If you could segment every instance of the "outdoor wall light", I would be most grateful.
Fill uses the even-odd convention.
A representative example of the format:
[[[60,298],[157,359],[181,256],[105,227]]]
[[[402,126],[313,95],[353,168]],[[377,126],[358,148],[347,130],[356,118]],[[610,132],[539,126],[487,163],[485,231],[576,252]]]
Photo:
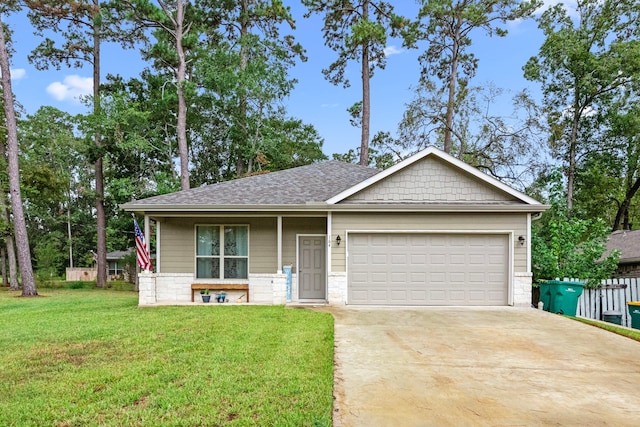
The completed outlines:
[[[336,244],[339,246],[341,242],[341,238],[340,235],[337,235],[336,240]]]
[[[521,235],[518,238],[518,240],[521,246],[524,246],[525,242],[525,237]]]

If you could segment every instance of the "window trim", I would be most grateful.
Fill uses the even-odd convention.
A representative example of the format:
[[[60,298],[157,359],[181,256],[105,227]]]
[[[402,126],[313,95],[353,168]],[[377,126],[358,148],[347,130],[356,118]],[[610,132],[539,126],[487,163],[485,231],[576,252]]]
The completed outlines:
[[[250,224],[246,223],[198,223],[194,225],[194,277],[196,281],[201,282],[232,283],[248,283],[250,271]],[[214,278],[198,277],[197,263],[198,259],[220,259],[220,276],[224,276],[224,262],[225,258],[234,259],[247,259],[247,278],[230,278],[220,277]],[[247,233],[247,256],[228,255],[224,255],[224,227],[246,227]],[[220,249],[220,254],[217,256],[203,255],[197,255],[198,247],[198,227],[219,227]]]

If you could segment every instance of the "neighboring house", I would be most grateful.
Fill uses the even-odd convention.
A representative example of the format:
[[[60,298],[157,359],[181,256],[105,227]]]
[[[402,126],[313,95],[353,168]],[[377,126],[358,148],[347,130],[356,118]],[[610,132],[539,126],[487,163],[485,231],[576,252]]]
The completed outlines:
[[[130,275],[129,272],[131,265],[125,263],[125,258],[129,256],[134,249],[130,248],[125,251],[118,251],[108,252],[106,255],[108,266],[108,280],[120,280],[124,279],[128,280]],[[135,272],[135,266],[133,271]]]
[[[618,230],[610,234],[607,240],[607,251],[604,253],[607,254],[616,249],[620,251],[620,255],[618,267],[613,276],[615,278],[633,278],[640,277],[640,230]]]
[[[125,251],[118,251],[108,252],[106,255],[108,265],[107,268],[107,280],[131,280],[135,279],[135,267],[125,263],[124,258],[130,255],[133,250],[131,248]],[[97,267],[88,267],[72,268],[66,267],[66,281],[91,281],[96,280],[97,272]]]
[[[530,230],[532,217],[548,207],[449,155],[435,148],[429,148],[383,171],[347,163],[332,161],[249,177],[126,203],[122,208],[145,216],[147,242],[151,219],[156,223],[156,272],[139,274],[140,305],[191,301],[191,284],[248,284],[252,303],[283,304],[290,298],[292,303],[325,302],[330,304],[377,305],[531,306]],[[286,271],[287,264],[293,269],[289,292]]]

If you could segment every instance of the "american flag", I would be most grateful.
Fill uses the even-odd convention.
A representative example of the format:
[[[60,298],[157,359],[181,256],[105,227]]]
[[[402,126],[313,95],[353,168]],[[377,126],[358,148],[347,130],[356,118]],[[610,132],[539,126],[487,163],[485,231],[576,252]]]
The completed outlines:
[[[139,266],[144,270],[152,270],[152,265],[150,257],[145,240],[144,234],[141,231],[134,217],[135,241],[136,245],[137,261]]]

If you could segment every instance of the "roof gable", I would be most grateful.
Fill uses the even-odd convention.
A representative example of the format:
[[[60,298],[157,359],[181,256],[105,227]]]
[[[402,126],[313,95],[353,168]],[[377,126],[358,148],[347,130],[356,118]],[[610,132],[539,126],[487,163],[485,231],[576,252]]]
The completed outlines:
[[[541,205],[537,201],[449,155],[433,147],[429,147],[413,156],[327,200],[328,204],[407,203],[510,203]]]

